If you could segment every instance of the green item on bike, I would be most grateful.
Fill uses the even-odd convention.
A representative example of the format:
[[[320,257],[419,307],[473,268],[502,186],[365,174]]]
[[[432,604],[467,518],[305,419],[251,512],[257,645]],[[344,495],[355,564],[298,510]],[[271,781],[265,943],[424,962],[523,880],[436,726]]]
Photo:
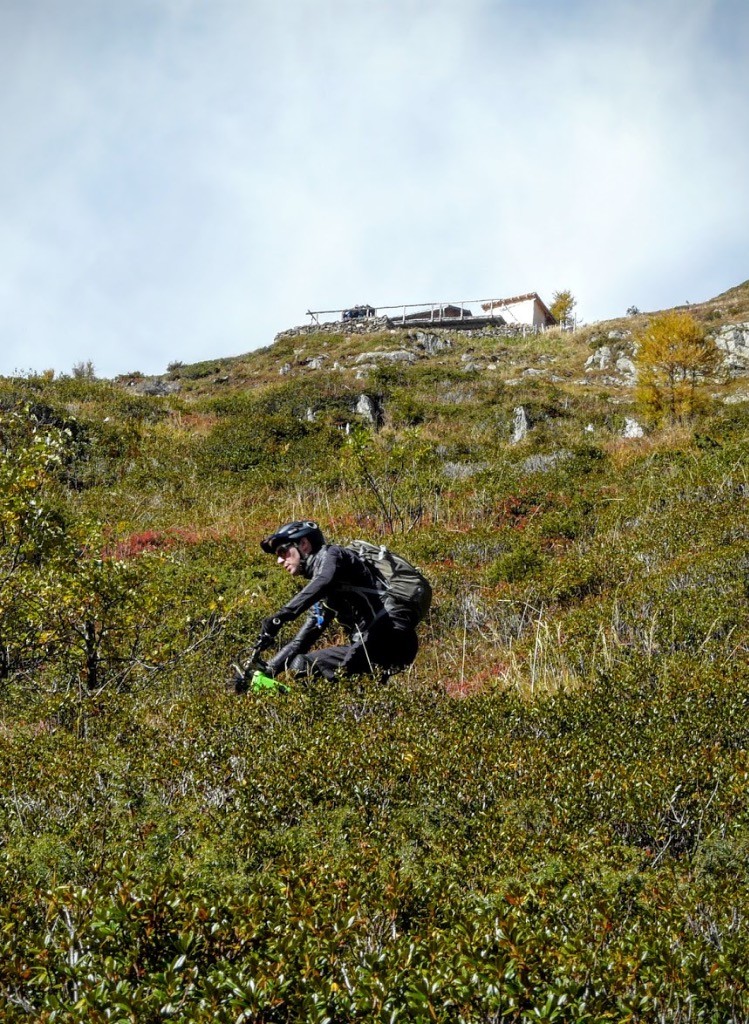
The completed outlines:
[[[289,693],[289,686],[256,670],[252,676],[250,689],[253,693],[270,692]]]

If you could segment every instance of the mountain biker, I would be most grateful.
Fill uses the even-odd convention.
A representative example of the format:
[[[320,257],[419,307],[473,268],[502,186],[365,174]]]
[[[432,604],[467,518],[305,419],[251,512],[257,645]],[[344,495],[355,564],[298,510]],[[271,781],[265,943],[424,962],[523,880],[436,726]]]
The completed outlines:
[[[310,581],[274,615],[263,621],[259,645],[262,650],[271,644],[285,624],[307,613],[301,628],[267,663],[267,673],[272,676],[286,671],[296,676],[320,676],[333,680],[337,675],[373,674],[381,669],[386,676],[407,667],[415,659],[418,647],[415,629],[398,621],[388,613],[383,602],[383,585],[363,559],[350,549],[327,543],[317,523],[310,521],[294,521],[284,525],[261,542],[262,551],[276,556],[279,565],[293,576],[299,576]],[[348,635],[350,643],[310,650],[334,619]]]

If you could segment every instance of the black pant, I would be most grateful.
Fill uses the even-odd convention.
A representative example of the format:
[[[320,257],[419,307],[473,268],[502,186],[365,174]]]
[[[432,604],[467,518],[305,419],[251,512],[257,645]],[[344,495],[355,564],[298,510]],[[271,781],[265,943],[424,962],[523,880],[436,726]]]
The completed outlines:
[[[368,631],[353,640],[351,644],[328,647],[295,657],[288,668],[296,675],[318,675],[331,680],[340,675],[377,674],[382,671],[386,674],[393,674],[405,668],[413,662],[418,650],[418,640],[414,629],[395,629],[390,620],[386,619],[381,623],[377,623]]]

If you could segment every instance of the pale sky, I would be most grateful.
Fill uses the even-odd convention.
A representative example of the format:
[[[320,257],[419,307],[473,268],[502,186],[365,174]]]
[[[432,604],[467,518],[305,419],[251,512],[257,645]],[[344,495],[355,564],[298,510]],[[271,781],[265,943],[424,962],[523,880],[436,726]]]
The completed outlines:
[[[278,330],[307,322],[306,311],[354,305],[460,301],[537,291],[548,303],[554,291],[571,288],[585,322],[623,315],[630,304],[650,310],[709,298],[749,277],[749,2],[740,0],[0,0],[0,374],[69,370],[90,359],[101,377],[130,372],[161,373],[168,364],[237,355],[271,343]]]

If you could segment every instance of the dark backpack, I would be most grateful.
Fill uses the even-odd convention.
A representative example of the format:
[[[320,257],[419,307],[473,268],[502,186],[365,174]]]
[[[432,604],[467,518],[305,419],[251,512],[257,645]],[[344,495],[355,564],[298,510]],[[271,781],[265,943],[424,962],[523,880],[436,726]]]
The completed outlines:
[[[404,558],[396,554],[383,545],[377,545],[361,540],[355,540],[347,547],[367,564],[384,586],[384,605],[392,620],[398,625],[404,627],[415,627],[428,613],[432,599],[432,587],[423,574]]]

